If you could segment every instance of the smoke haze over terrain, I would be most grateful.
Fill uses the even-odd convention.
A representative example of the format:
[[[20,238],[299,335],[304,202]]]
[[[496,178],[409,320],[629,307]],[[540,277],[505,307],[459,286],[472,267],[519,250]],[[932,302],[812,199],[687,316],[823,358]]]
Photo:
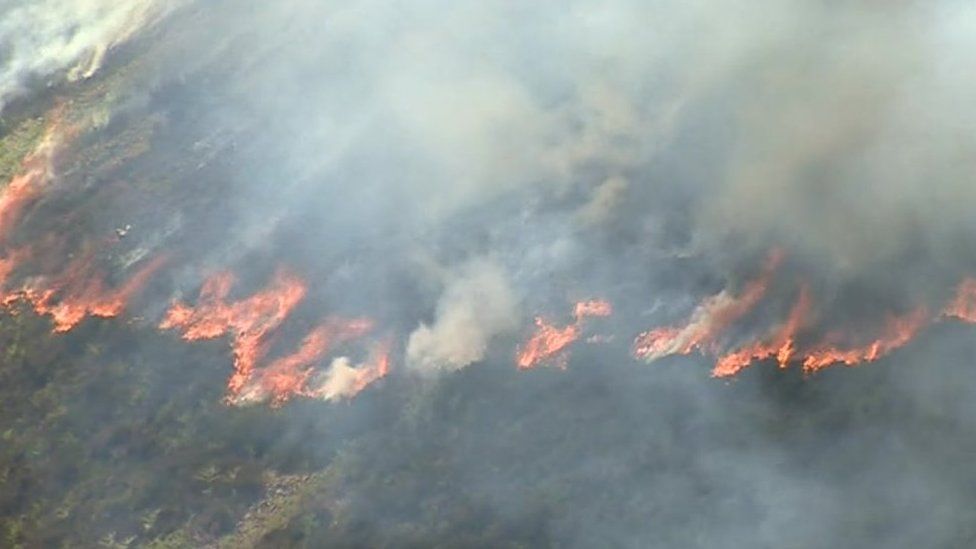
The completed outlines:
[[[963,282],[976,274],[976,106],[970,54],[976,44],[976,8],[963,2],[710,1],[412,2],[0,0],[0,117],[12,123],[35,116],[43,100],[66,111],[43,192],[0,204],[0,224],[19,222],[9,241],[32,249],[7,280],[37,312],[57,319],[57,309],[35,295],[76,252],[107,272],[113,289],[146,273],[126,309],[126,345],[108,346],[160,378],[147,391],[165,402],[197,386],[237,430],[210,435],[262,459],[285,447],[290,459],[265,464],[278,472],[329,470],[327,525],[294,545],[665,547],[965,546],[975,539],[973,447],[974,334]],[[245,534],[255,507],[194,538],[201,544]],[[739,351],[746,358],[729,381],[709,378],[711,363]],[[64,341],[89,350],[110,330],[83,324]],[[136,519],[115,515],[91,520],[100,533],[137,531]],[[250,443],[248,422],[277,426],[273,442]],[[165,533],[148,528],[133,537],[142,545]],[[97,302],[81,316],[115,317]],[[295,510],[288,527],[313,520]],[[109,405],[78,398],[86,410]]]

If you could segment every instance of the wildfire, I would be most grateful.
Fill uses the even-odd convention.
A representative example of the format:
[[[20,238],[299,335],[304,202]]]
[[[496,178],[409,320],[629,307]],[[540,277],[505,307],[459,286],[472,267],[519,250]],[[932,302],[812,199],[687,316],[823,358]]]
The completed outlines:
[[[4,189],[0,197],[0,241],[5,242],[9,240],[10,234],[21,217],[24,207],[41,195],[41,188],[38,182],[45,174],[38,169],[31,168],[25,172],[13,178]]]
[[[576,304],[574,308],[574,318],[578,321],[585,317],[606,317],[612,315],[612,307],[610,303],[602,300],[588,300]]]
[[[353,367],[348,357],[339,357],[333,361],[329,370],[325,373],[323,382],[317,388],[307,391],[304,395],[330,400],[350,399],[374,382],[384,377],[389,373],[390,365],[390,356],[389,343],[385,342],[378,345],[372,352],[368,362]]]
[[[53,178],[54,170],[54,156],[58,149],[77,135],[79,129],[65,127],[64,120],[65,110],[63,106],[57,106],[49,113],[47,126],[44,134],[37,146],[21,162],[19,171],[0,192],[0,244],[5,244],[9,241],[11,233],[22,217],[24,209],[41,196],[46,186]]]
[[[364,319],[328,319],[308,333],[298,348],[262,367],[274,335],[306,294],[305,282],[284,270],[275,274],[267,288],[241,300],[229,299],[236,279],[229,273],[216,274],[205,282],[194,306],[178,302],[170,307],[159,327],[179,331],[185,340],[192,341],[228,336],[231,340],[234,358],[234,372],[228,381],[228,401],[270,400],[278,405],[293,395],[322,396],[329,398],[350,397],[386,373],[389,367],[389,353],[375,350],[367,362],[357,368],[338,361],[323,386],[313,390],[308,387],[316,365],[337,345],[362,336],[372,329],[372,322]],[[119,287],[107,284],[96,260],[98,244],[91,246],[51,274],[31,276],[11,289],[8,283],[10,276],[29,259],[67,253],[63,250],[64,238],[52,232],[30,246],[10,247],[11,236],[31,204],[43,196],[54,175],[54,155],[61,145],[77,133],[77,128],[63,128],[64,110],[61,106],[52,112],[47,132],[37,147],[22,161],[20,171],[0,192],[0,245],[0,251],[0,305],[8,307],[24,302],[38,314],[51,317],[54,333],[68,332],[88,316],[113,317],[122,313],[130,300],[166,262],[164,256],[149,260]]]
[[[307,385],[316,365],[334,346],[349,340],[363,336],[373,328],[373,323],[366,319],[349,320],[337,318],[330,318],[312,331],[305,337],[299,348],[289,355],[274,360],[270,365],[255,371],[248,384],[240,393],[243,401],[263,400],[269,394],[274,404],[281,404],[293,395],[308,394]]]
[[[946,308],[944,312],[945,316],[956,318],[968,323],[976,323],[976,278],[967,278],[958,286],[955,298],[950,303]]]
[[[267,351],[268,338],[284,321],[305,295],[306,287],[300,279],[283,270],[279,270],[274,276],[268,287],[249,297],[238,301],[228,302],[227,298],[235,281],[234,276],[228,272],[217,274],[206,281],[201,290],[197,306],[191,307],[183,303],[175,303],[167,313],[160,325],[160,329],[179,329],[184,339],[190,341],[215,338],[225,335],[231,335],[235,370],[228,383],[231,398],[239,394],[250,379],[254,370]]]
[[[726,291],[709,298],[696,308],[689,323],[683,326],[659,328],[642,333],[635,340],[634,355],[649,362],[667,355],[688,354],[696,350],[718,356],[712,375],[716,377],[732,377],[753,363],[774,358],[782,369],[794,362],[801,363],[805,373],[813,373],[836,364],[851,366],[875,361],[910,342],[916,334],[936,320],[926,307],[920,306],[906,313],[887,316],[878,336],[866,344],[844,341],[852,339],[849,335],[836,331],[830,332],[820,341],[798,341],[798,333],[811,325],[812,302],[809,289],[804,283],[800,285],[797,298],[785,322],[765,337],[724,354],[719,347],[719,336],[733,323],[749,312],[763,297],[779,262],[777,255],[773,253],[767,261],[759,277],[747,285],[741,295],[732,297]],[[976,323],[976,278],[966,278],[958,287],[955,295],[941,315],[971,323]]]
[[[25,302],[39,314],[50,316],[57,333],[69,331],[88,316],[113,317],[121,313],[130,299],[145,286],[149,279],[165,262],[163,256],[150,261],[119,288],[110,288],[95,264],[95,250],[90,248],[55,274],[33,277],[20,287],[8,289],[7,284],[9,276],[28,259],[43,251],[51,252],[42,245],[39,250],[32,246],[10,247],[11,236],[23,217],[28,206],[43,195],[54,176],[54,158],[57,151],[78,134],[80,129],[76,127],[67,127],[64,123],[65,107],[61,105],[51,111],[45,133],[36,148],[23,159],[19,171],[0,192],[0,244],[5,247],[0,264],[0,287],[4,288],[0,304],[9,307],[19,302]],[[54,238],[53,242],[60,243],[62,239],[56,235],[47,235]],[[50,237],[40,243],[52,243]]]
[[[295,395],[332,399],[350,398],[390,371],[390,344],[387,340],[373,348],[364,362],[354,367],[348,357],[337,358],[323,375],[317,375],[316,367],[338,346],[368,334],[373,328],[372,320],[330,317],[311,330],[294,350],[279,357],[267,356],[278,331],[308,292],[304,281],[284,270],[279,270],[264,289],[241,299],[230,298],[236,279],[231,273],[219,273],[205,280],[195,304],[173,302],[158,327],[163,330],[176,330],[187,342],[228,336],[233,350],[234,370],[228,381],[228,403],[269,400],[276,406]],[[163,256],[147,261],[119,287],[108,284],[96,260],[101,244],[85,243],[83,253],[70,254],[60,233],[48,233],[30,245],[12,247],[12,236],[30,206],[45,195],[54,176],[54,156],[66,141],[74,138],[80,129],[64,125],[66,111],[63,105],[50,112],[47,131],[34,151],[25,157],[18,172],[0,192],[0,305],[8,308],[22,302],[41,315],[50,316],[55,333],[68,332],[89,316],[113,317],[122,313],[130,300],[146,286],[152,276],[167,262]],[[9,279],[30,259],[36,261],[67,255],[71,259],[51,273],[30,276],[12,286]],[[580,315],[598,313],[584,310]]]
[[[220,273],[207,280],[202,287],[196,306],[174,302],[160,324],[160,329],[177,329],[184,339],[190,341],[230,336],[234,359],[234,372],[228,382],[228,402],[237,404],[268,400],[277,406],[296,395],[330,398],[353,395],[388,371],[389,360],[387,351],[370,363],[357,368],[334,361],[323,388],[309,389],[316,367],[337,345],[363,336],[373,329],[373,322],[367,319],[328,318],[307,334],[297,349],[264,365],[271,339],[305,296],[307,290],[303,280],[284,270],[278,270],[266,288],[238,301],[227,300],[236,280],[231,273]]]
[[[732,324],[743,317],[753,309],[765,295],[774,275],[783,259],[783,253],[777,250],[773,252],[767,257],[759,277],[749,282],[739,296],[733,296],[725,291],[706,299],[694,312],[689,322],[683,326],[661,328],[642,333],[637,338],[634,345],[634,356],[649,362],[669,355],[690,353],[697,349],[703,351],[714,351],[714,342]]]
[[[574,323],[562,328],[557,327],[549,323],[540,317],[535,318],[536,332],[527,342],[517,355],[516,362],[519,369],[531,369],[543,362],[556,356],[579,338],[582,332],[584,320],[588,317],[604,317],[612,314],[612,307],[610,303],[600,300],[590,300],[577,303],[574,308]],[[561,360],[557,359],[557,365],[565,367],[565,355]]]
[[[51,315],[54,325],[54,332],[61,333],[69,331],[88,316],[107,318],[118,316],[124,309],[129,300],[147,284],[151,276],[157,272],[166,262],[166,258],[161,256],[149,261],[141,268],[121,287],[113,289],[107,288],[104,280],[94,267],[91,254],[70,263],[63,273],[50,279],[38,279],[20,291],[9,296],[6,301],[8,305],[18,299],[28,302],[39,315]]]
[[[865,346],[849,348],[843,348],[831,345],[825,345],[817,347],[806,353],[803,359],[803,369],[808,372],[814,372],[834,364],[843,364],[851,366],[866,362],[872,362],[911,341],[918,332],[930,322],[931,318],[928,312],[923,306],[911,312],[900,316],[890,316],[887,320],[881,337]],[[835,339],[835,335],[827,339]]]
[[[786,323],[781,327],[766,341],[754,343],[720,358],[712,372],[713,377],[725,377],[732,376],[756,361],[761,361],[775,356],[780,368],[786,368],[793,358],[796,352],[796,334],[803,326],[807,320],[811,304],[810,292],[808,286],[801,285],[797,299],[790,312]]]
[[[367,337],[376,328],[370,319],[329,316],[309,331],[294,348],[280,352],[283,327],[309,291],[304,281],[285,269],[278,270],[264,288],[244,297],[232,297],[236,279],[230,271],[216,274],[205,280],[194,303],[173,302],[157,327],[178,332],[187,342],[227,337],[233,353],[234,369],[227,382],[227,403],[270,401],[274,407],[296,396],[333,400],[350,399],[390,371],[392,340],[352,343]],[[736,291],[724,290],[703,300],[683,324],[655,328],[637,335],[633,348],[634,357],[650,362],[665,356],[699,352],[717,357],[711,376],[732,377],[756,362],[775,360],[781,369],[797,363],[809,374],[833,365],[855,365],[876,360],[909,343],[919,331],[942,317],[976,324],[976,277],[963,279],[939,317],[933,317],[925,307],[887,316],[870,339],[835,330],[820,339],[815,338],[817,317],[810,288],[801,282],[786,318],[751,342],[730,346],[735,327],[765,299],[785,257],[781,250],[770,252],[755,277]],[[120,285],[109,284],[97,260],[100,244],[83,243],[83,252],[73,255],[63,248],[67,240],[53,230],[28,245],[14,244],[14,233],[30,210],[52,187],[58,150],[79,131],[64,124],[64,107],[58,107],[50,113],[47,131],[36,148],[23,159],[19,171],[0,192],[0,307],[22,304],[51,319],[54,333],[69,332],[87,317],[117,317],[167,261],[163,256],[146,261]],[[590,299],[573,304],[573,322],[563,325],[536,316],[534,332],[515,354],[518,369],[531,369],[548,362],[564,368],[568,359],[567,349],[581,338],[588,318],[609,316],[614,312],[610,302]],[[52,270],[49,258],[67,255],[72,259]],[[45,274],[21,277],[37,263]],[[589,335],[585,342],[608,342],[607,336]]]

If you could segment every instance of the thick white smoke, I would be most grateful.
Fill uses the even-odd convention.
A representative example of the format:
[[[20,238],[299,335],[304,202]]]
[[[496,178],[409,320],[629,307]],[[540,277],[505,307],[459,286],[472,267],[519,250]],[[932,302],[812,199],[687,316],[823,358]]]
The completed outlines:
[[[69,80],[89,78],[100,69],[107,51],[133,36],[136,32],[157,20],[176,5],[175,1],[139,0],[5,0],[0,7],[0,114],[11,99],[24,92],[27,86],[36,81],[42,84],[52,83],[47,79],[63,76]]]
[[[495,336],[515,329],[519,318],[517,302],[506,275],[502,268],[489,260],[476,260],[465,265],[457,272],[452,274],[438,303],[434,322],[430,325],[422,324],[409,337],[407,348],[407,358],[411,366],[423,370],[431,371],[440,369],[449,370],[459,369],[484,358],[489,344]]]
[[[889,261],[916,244],[948,261],[956,252],[945,248],[946,236],[975,229],[970,206],[976,198],[976,187],[970,182],[976,143],[970,130],[976,111],[964,98],[976,95],[976,80],[966,68],[961,52],[971,50],[976,13],[961,4],[949,2],[935,7],[929,4],[886,6],[826,6],[812,19],[792,19],[773,47],[763,51],[762,61],[747,66],[751,57],[742,55],[739,82],[729,82],[743,90],[730,119],[738,135],[721,178],[710,184],[699,211],[703,238],[738,232],[756,243],[778,240],[803,253],[813,254],[838,273],[864,272],[880,262]]]

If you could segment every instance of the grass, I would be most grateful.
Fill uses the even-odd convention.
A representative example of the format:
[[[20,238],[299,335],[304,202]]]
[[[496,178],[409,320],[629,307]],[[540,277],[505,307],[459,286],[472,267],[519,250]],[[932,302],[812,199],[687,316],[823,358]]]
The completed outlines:
[[[32,117],[20,121],[15,126],[8,128],[0,124],[0,149],[0,181],[4,185],[17,174],[23,159],[36,147],[43,136],[46,122],[40,117]]]

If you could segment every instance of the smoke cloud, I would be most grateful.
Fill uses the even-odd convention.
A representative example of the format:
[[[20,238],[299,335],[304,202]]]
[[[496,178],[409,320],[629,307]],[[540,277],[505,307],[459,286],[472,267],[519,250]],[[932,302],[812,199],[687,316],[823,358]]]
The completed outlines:
[[[108,50],[119,45],[142,29],[158,20],[176,4],[172,2],[165,4],[151,0],[140,0],[123,3],[103,0],[55,0],[29,1],[9,0],[3,4],[3,20],[0,24],[0,113],[11,99],[26,92],[29,87],[60,76],[70,81],[90,78],[100,69]]]
[[[459,272],[451,276],[438,302],[434,322],[429,326],[423,323],[409,336],[406,352],[407,360],[416,367],[425,370],[445,369],[450,370],[462,368],[484,358],[489,345],[495,336],[517,329],[519,317],[517,302],[506,276],[501,267],[487,260],[477,260],[463,266]]]

